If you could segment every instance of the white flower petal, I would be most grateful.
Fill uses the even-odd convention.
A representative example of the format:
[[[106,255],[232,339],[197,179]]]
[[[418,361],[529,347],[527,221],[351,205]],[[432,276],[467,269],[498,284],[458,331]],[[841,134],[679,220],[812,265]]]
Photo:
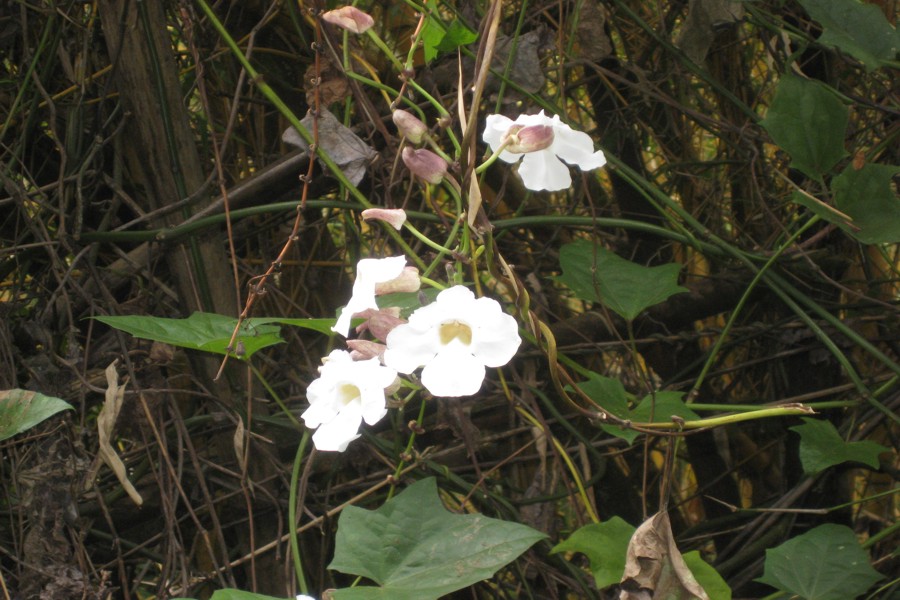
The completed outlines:
[[[558,115],[554,115],[553,122],[555,135],[553,143],[550,148],[553,153],[570,164],[577,165],[583,170],[591,170],[601,167],[607,163],[602,151],[594,151],[593,140],[586,133],[574,130],[560,120]]]
[[[503,312],[495,301],[488,298],[481,298],[474,304],[478,305],[485,301],[484,307],[479,306],[479,318],[472,317],[474,331],[472,340],[471,351],[485,366],[496,368],[507,364],[515,354],[522,343],[518,333],[518,325],[514,317]]]
[[[386,282],[396,278],[401,275],[406,264],[406,258],[401,256],[378,259],[361,259],[357,266],[357,274],[351,298],[343,309],[336,323],[331,329],[345,337],[349,334],[352,316],[369,308],[377,309],[377,304],[375,298],[375,284]]]
[[[438,354],[425,367],[422,372],[422,383],[434,396],[453,397],[472,395],[479,391],[485,376],[485,365],[461,347],[453,347]]]
[[[486,117],[486,123],[485,130],[482,137],[483,141],[488,144],[495,153],[502,143],[503,138],[509,129],[513,125],[513,121],[507,117],[499,114],[491,114]]]
[[[332,420],[319,426],[313,436],[313,441],[317,449],[321,451],[334,451],[343,452],[351,442],[359,437],[358,430],[362,420],[361,403],[357,400],[347,404],[341,412]]]
[[[386,341],[387,349],[384,353],[383,359],[385,365],[401,373],[408,374],[429,361],[434,357],[439,342],[436,331],[429,327],[421,329],[410,323],[395,327],[388,335]],[[411,316],[415,316],[418,311]]]
[[[530,153],[525,155],[518,171],[526,188],[538,191],[542,190],[555,191],[569,188],[572,182],[568,167],[559,160],[554,154],[552,148]]]
[[[363,420],[371,425],[383,418],[386,412],[385,388],[394,384],[397,371],[381,366],[377,358],[355,362],[351,358],[349,353],[343,350],[335,350],[325,359],[318,378],[307,387],[307,397],[311,406],[301,415],[308,427],[317,429],[312,439],[319,450],[344,451],[349,443],[358,437],[358,430]]]

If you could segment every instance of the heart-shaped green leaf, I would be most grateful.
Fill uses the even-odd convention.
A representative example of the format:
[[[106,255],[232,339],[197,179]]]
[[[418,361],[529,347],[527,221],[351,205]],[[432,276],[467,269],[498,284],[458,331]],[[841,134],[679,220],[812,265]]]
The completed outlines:
[[[849,117],[848,109],[827,86],[819,82],[804,79],[791,75],[785,75],[779,81],[774,98],[761,125],[766,129],[774,141],[792,157],[791,165],[817,181],[847,154],[843,144]]]
[[[852,218],[854,228],[844,229],[861,242],[871,244],[900,242],[900,201],[892,188],[892,180],[900,171],[900,166],[873,164],[866,164],[858,170],[851,164],[831,182],[837,208]]]
[[[804,424],[789,428],[799,434],[801,439],[799,451],[801,462],[805,473],[811,475],[843,462],[857,462],[865,464],[874,469],[879,467],[878,455],[890,449],[871,441],[844,442],[832,423],[821,419],[803,418]]]
[[[605,522],[586,525],[575,531],[569,538],[558,544],[551,550],[551,554],[562,552],[581,552],[589,558],[591,572],[598,588],[602,589],[620,582],[625,566],[627,549],[635,528],[619,517],[615,516]]]
[[[763,576],[756,580],[807,600],[845,600],[858,597],[883,576],[873,569],[865,552],[860,546],[853,531],[844,525],[823,524],[772,549],[767,549]]]
[[[856,0],[799,0],[811,17],[822,25],[824,31],[817,41],[821,44],[835,47],[861,61],[871,71],[887,64],[894,60],[900,47],[900,33],[888,22],[882,9],[874,4],[860,2]]]
[[[334,591],[335,600],[387,599],[398,600],[431,600],[491,577],[499,569],[513,560],[545,535],[525,525],[489,518],[479,514],[459,515],[446,511],[439,497],[435,478],[429,478],[415,483],[376,510],[367,510],[351,506],[343,511],[338,522],[334,558],[328,569],[369,578],[381,587],[365,586]]]
[[[688,290],[677,285],[681,265],[674,263],[653,267],[645,267],[621,258],[612,252],[587,240],[579,240],[563,246],[560,251],[560,262],[563,273],[557,279],[568,287],[582,300],[600,302],[627,320],[632,320],[649,307],[664,301],[673,295]]]
[[[70,410],[74,408],[62,399],[22,389],[0,390],[0,441],[10,438],[31,428],[48,418],[64,410]]]

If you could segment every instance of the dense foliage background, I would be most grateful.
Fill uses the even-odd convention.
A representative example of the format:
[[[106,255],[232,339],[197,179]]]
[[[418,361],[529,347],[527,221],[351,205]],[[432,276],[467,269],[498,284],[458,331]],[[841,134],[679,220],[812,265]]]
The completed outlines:
[[[0,443],[0,580],[5,597],[203,597],[226,586],[283,596],[297,592],[296,559],[313,591],[349,586],[355,578],[325,569],[334,555],[336,519],[346,504],[376,509],[393,489],[435,475],[447,507],[529,525],[549,536],[493,578],[456,594],[461,598],[617,598],[615,586],[598,589],[597,558],[583,552],[549,552],[581,526],[618,517],[633,526],[666,506],[680,551],[699,550],[739,598],[774,594],[773,579],[760,583],[767,551],[827,523],[849,527],[882,579],[853,592],[886,598],[897,592],[898,327],[898,121],[896,2],[707,0],[656,2],[569,0],[359,2],[375,18],[374,36],[349,34],[318,19],[323,1],[0,1],[0,389],[28,389],[68,401],[74,408]],[[459,271],[518,318],[526,341],[512,363],[490,375],[480,394],[457,402],[417,396],[341,454],[299,452],[306,387],[337,338],[286,325],[281,343],[223,364],[219,356],[132,337],[92,317],[135,315],[180,318],[201,311],[227,316],[330,318],[348,299],[358,258],[401,254],[408,247],[443,282]],[[529,192],[509,164],[492,164],[481,181],[482,206],[467,254],[442,256],[405,230],[396,235],[358,216],[365,204],[405,208],[418,231],[447,246],[459,213],[446,186],[423,186],[404,169],[390,110],[397,100],[430,126],[464,192],[486,150],[479,138],[485,115],[548,112],[589,133],[610,161],[601,172],[573,171],[574,186],[561,193]],[[588,240],[639,266],[681,265],[676,283],[686,289],[628,320],[563,274],[561,251]],[[329,161],[282,142],[282,132],[310,111],[330,111],[365,143],[362,149],[320,139],[319,152],[366,170],[358,187],[329,171]],[[117,420],[97,418],[112,393],[123,401]],[[603,423],[602,412],[655,428],[624,429]],[[663,407],[655,414],[634,408],[646,396]],[[110,453],[122,459],[121,478],[107,466]],[[762,409],[789,406],[812,420]],[[707,427],[678,426],[723,415]],[[297,530],[299,557],[289,546]]]

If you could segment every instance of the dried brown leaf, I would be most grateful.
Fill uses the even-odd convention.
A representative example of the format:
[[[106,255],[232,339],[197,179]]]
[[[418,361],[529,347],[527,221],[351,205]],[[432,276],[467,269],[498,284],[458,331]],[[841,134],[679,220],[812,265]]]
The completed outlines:
[[[716,35],[716,29],[737,22],[743,17],[744,9],[740,1],[732,0],[690,0],[688,13],[678,38],[676,45],[694,62],[698,64],[703,63]]]
[[[111,363],[105,371],[107,383],[104,405],[97,418],[99,445],[99,454],[103,461],[110,467],[133,502],[139,506],[143,505],[143,500],[140,494],[128,479],[126,467],[112,446],[111,442],[117,418],[121,409],[124,398],[125,385],[120,386],[116,368],[118,360]]]
[[[338,121],[330,111],[322,109],[319,116],[318,127],[318,144],[340,168],[349,181],[354,185],[358,185],[365,174],[366,169],[377,153],[351,130]],[[294,128],[290,126],[282,135],[282,140],[286,143],[297,146],[308,151],[308,144]],[[313,116],[309,114],[300,123],[311,133],[313,129]]]
[[[696,580],[678,550],[671,531],[671,526],[667,513],[660,512],[645,521],[635,532],[628,546],[625,569],[621,582],[620,600],[709,600],[708,595]]]

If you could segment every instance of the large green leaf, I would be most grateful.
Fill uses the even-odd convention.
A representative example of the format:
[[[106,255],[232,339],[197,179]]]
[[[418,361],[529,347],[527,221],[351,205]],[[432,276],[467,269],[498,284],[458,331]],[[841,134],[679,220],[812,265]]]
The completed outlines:
[[[852,530],[845,526],[833,524],[823,524],[772,549],[767,549],[763,576],[756,580],[788,593],[795,594],[806,600],[844,600],[856,598],[882,577],[879,573],[872,568],[865,552],[860,546]]]
[[[779,82],[773,100],[761,125],[766,129],[776,144],[786,151],[792,158],[792,166],[814,179],[818,180],[847,154],[843,144],[849,117],[848,109],[826,85],[787,74]]]
[[[863,3],[856,0],[799,0],[811,17],[822,25],[824,31],[817,41],[822,44],[835,47],[863,62],[868,70],[874,70],[894,60],[900,47],[900,34],[887,20],[882,9],[874,4]]]
[[[372,511],[350,506],[343,511],[338,522],[334,558],[328,568],[368,578],[378,583],[380,587],[365,586],[339,590],[334,593],[335,600],[389,599],[396,600],[431,600],[491,577],[499,569],[513,560],[546,535],[525,525],[489,518],[479,514],[459,515],[446,511],[439,497],[435,478],[429,478],[415,483],[378,509]]]
[[[857,462],[865,464],[874,469],[879,467],[878,455],[890,449],[871,441],[845,442],[831,423],[821,419],[803,418],[804,424],[789,428],[801,437],[799,452],[801,462],[805,473],[811,475],[843,462]]]
[[[32,391],[20,389],[0,390],[0,441],[10,438],[31,428],[48,418],[64,410],[72,410],[72,406],[63,400],[56,397],[48,396]]]
[[[653,267],[645,267],[621,258],[612,252],[587,240],[579,240],[563,246],[560,251],[560,262],[563,273],[557,279],[571,289],[579,299],[590,301],[599,301],[627,320],[632,320],[649,307],[664,301],[673,295],[688,290],[677,285],[681,265],[674,263]]]
[[[853,224],[858,230],[846,229],[850,234],[863,243],[891,243],[900,242],[900,201],[892,188],[892,180],[900,171],[900,166],[873,164],[866,164],[858,170],[851,164],[831,182],[837,208],[853,219]]]
[[[162,342],[175,346],[205,351],[225,355],[238,319],[212,313],[196,312],[186,319],[176,319],[151,316],[100,316],[95,318],[104,323],[139,338]],[[329,334],[333,319],[305,319],[271,318],[247,318],[242,324],[237,339],[236,345],[242,348],[241,358],[249,358],[257,351],[284,341],[280,335],[280,328],[274,324],[281,324],[302,327]]]
[[[551,554],[562,552],[579,552],[585,554],[590,562],[590,568],[598,588],[602,589],[620,582],[624,571],[628,544],[636,529],[619,517],[615,516],[601,523],[586,525],[577,530],[567,539],[559,543],[551,550]]]

